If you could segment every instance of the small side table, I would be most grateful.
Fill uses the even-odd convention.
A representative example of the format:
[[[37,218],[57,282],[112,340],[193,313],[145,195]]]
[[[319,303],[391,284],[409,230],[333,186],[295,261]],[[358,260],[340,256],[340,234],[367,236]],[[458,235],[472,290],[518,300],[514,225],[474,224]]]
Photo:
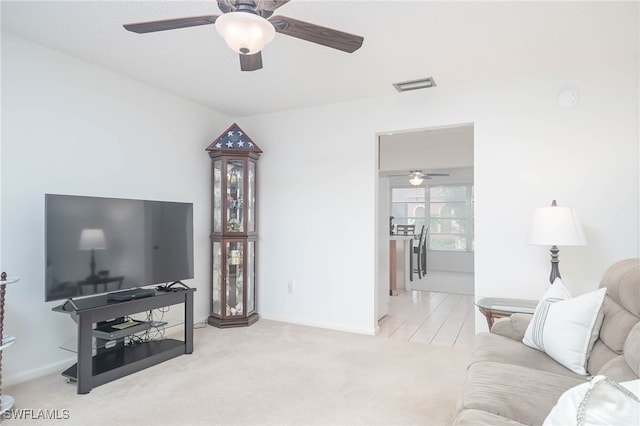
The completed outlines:
[[[490,331],[496,318],[507,317],[515,313],[534,314],[538,301],[521,299],[497,298],[481,298],[474,303],[478,307],[480,312],[486,317],[488,326]]]

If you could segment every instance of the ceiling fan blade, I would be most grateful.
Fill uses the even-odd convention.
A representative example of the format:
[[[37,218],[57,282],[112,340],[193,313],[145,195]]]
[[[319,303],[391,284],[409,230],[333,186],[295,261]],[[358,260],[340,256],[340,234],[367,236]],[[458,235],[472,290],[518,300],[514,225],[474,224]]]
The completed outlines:
[[[320,26],[291,18],[279,15],[268,20],[273,24],[276,31],[283,34],[343,51],[351,53],[360,48],[363,42],[363,37],[332,29]]]
[[[260,51],[256,53],[251,55],[239,55],[240,59],[241,71],[254,71],[263,68],[262,61],[261,53]]]
[[[447,173],[430,173],[414,172],[414,173],[392,174],[388,175],[384,175],[384,177],[406,177],[410,178],[416,176],[416,175],[421,178],[425,179],[429,179],[432,177],[447,177],[451,175]]]
[[[218,16],[219,15],[204,15],[206,16],[201,16],[182,18],[136,23],[123,25],[126,30],[140,34],[145,33],[169,30],[204,25],[214,24]]]
[[[258,0],[256,1],[257,5],[257,8],[263,10],[274,11],[290,1],[291,0]]]

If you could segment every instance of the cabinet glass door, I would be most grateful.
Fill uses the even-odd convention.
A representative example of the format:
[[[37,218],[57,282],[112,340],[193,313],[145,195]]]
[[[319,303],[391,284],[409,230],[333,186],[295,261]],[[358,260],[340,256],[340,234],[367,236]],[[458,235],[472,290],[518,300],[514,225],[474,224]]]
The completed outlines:
[[[249,160],[248,165],[247,198],[247,226],[248,232],[256,232],[255,209],[255,197],[256,165],[254,161]]]
[[[213,162],[213,210],[212,214],[213,218],[213,232],[222,232],[222,163],[219,159]]]
[[[226,219],[227,232],[244,232],[244,219],[243,214],[244,192],[244,180],[245,170],[244,161],[240,160],[229,160],[227,163],[227,172]]]
[[[243,291],[243,276],[244,264],[243,249],[244,243],[241,241],[226,242],[226,254],[227,258],[226,277],[227,286],[226,311],[226,316],[240,316],[244,314]]]
[[[248,241],[247,244],[247,314],[251,314],[256,310],[255,303],[255,241]]]
[[[222,263],[221,242],[213,242],[213,257],[212,262],[213,268],[212,281],[213,279],[212,296],[212,314],[221,315],[222,311],[221,309],[222,305]]]

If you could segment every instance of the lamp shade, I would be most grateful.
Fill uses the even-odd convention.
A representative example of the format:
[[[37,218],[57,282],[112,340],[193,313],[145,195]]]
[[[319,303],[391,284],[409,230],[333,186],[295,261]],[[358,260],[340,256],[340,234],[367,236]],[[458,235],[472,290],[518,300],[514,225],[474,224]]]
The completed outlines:
[[[551,207],[535,208],[528,236],[528,243],[532,244],[541,245],[571,246],[586,245],[587,243],[577,212],[574,208],[568,207],[551,206]]]
[[[276,31],[270,22],[258,15],[247,12],[229,12],[218,17],[215,22],[216,29],[231,49],[236,52],[245,55],[249,55],[257,53],[268,43],[273,40]]]
[[[106,249],[107,247],[104,233],[102,229],[83,229],[81,233],[79,247],[80,250],[91,250]]]

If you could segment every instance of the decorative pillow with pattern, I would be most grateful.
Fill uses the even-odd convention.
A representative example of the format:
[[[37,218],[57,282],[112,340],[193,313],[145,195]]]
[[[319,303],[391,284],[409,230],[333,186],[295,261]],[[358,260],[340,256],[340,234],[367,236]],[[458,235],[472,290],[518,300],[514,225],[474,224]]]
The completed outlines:
[[[587,375],[586,365],[593,346],[598,337],[603,318],[603,306],[607,288],[601,288],[595,291],[572,298],[561,300],[556,297],[548,297],[556,284],[554,284],[547,292],[544,299],[538,304],[532,320],[528,326],[523,339],[524,344],[544,352],[552,358],[567,368],[579,374]],[[558,288],[554,291],[558,294]]]
[[[545,420],[542,426],[591,425],[640,425],[640,401],[638,397],[640,390],[640,380],[618,383],[607,377],[599,375],[595,377],[589,382],[578,385],[564,392]]]

